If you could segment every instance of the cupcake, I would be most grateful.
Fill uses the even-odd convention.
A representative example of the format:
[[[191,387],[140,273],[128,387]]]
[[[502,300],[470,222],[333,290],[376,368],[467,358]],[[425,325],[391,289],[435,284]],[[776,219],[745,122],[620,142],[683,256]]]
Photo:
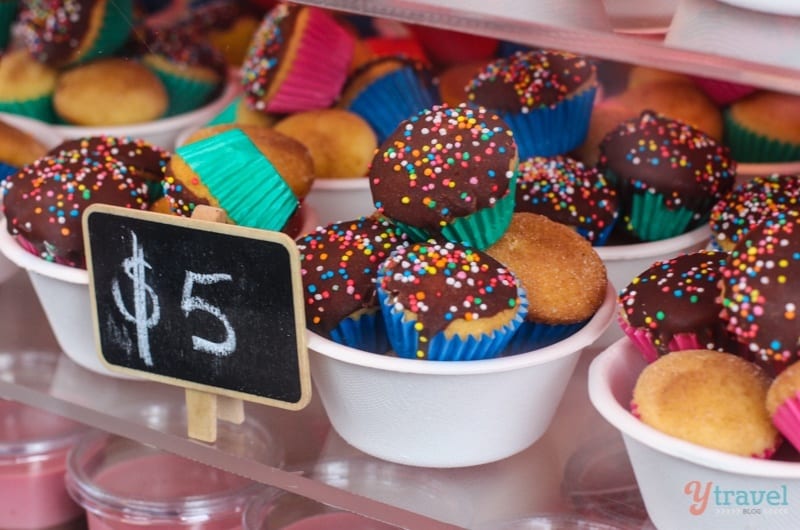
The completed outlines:
[[[732,340],[719,316],[721,311],[719,281],[722,276],[721,270],[728,258],[728,253],[713,251],[698,251],[655,263],[632,279],[630,283],[620,290],[618,297],[618,320],[623,331],[637,347],[645,360],[649,363],[671,352],[688,349],[731,350]]]
[[[766,407],[774,425],[796,450],[800,450],[800,363],[795,363],[784,370],[774,378],[768,389],[766,399]]]
[[[55,68],[62,68],[100,57],[109,57],[122,48],[132,31],[133,9],[133,0],[49,0],[42,2],[24,2],[19,17],[20,32],[22,44],[36,60]]]
[[[565,52],[545,50],[536,50],[527,52],[519,52],[507,58],[497,59],[490,63],[470,81],[466,88],[467,99],[471,104],[481,106],[499,114],[509,125],[515,134],[521,159],[537,156],[548,156],[567,153],[581,144],[586,136],[598,83],[595,65],[585,57]]]
[[[718,250],[731,251],[751,227],[775,212],[791,209],[796,211],[800,204],[800,175],[782,175],[774,174],[767,176],[757,176],[737,186],[713,206],[709,219],[712,235],[711,243]]]
[[[769,91],[760,90],[731,104],[724,110],[724,136],[734,158],[741,162],[759,163],[774,162],[787,162],[800,160],[800,96]]]
[[[510,225],[505,234],[495,243],[486,249],[487,253],[508,269],[516,276],[528,299],[527,315],[509,344],[506,354],[515,354],[529,351],[558,342],[579,330],[588,322],[605,300],[608,282],[605,265],[588,241],[566,226],[534,213],[523,212],[514,214]]]
[[[405,244],[405,238],[385,219],[377,217],[362,217],[354,220],[340,222],[321,227],[297,240],[301,263],[301,270],[305,298],[306,322],[310,330],[341,344],[374,353],[384,354],[390,349],[375,289],[378,267],[396,247]]]
[[[52,122],[55,118],[53,107],[53,94],[55,90],[58,75],[58,71],[48,66],[35,61],[25,49],[17,49],[4,53],[0,59],[0,111],[29,117],[46,122]]]
[[[383,141],[397,128],[398,124],[435,104],[433,78],[429,70],[423,64],[398,57],[381,57],[363,65],[350,75],[337,102],[337,106],[355,113],[367,121],[374,130],[379,142]]]
[[[99,157],[91,158],[77,151],[70,151],[62,155],[46,155],[27,165],[3,182],[3,207],[9,233],[14,236],[21,247],[45,260],[77,268],[85,268],[84,242],[81,221],[83,211],[91,204],[101,203],[143,210],[149,207],[148,187],[144,178],[117,160]]]
[[[16,172],[23,166],[45,155],[48,148],[37,139],[26,132],[0,119],[0,180]]]
[[[643,241],[654,241],[680,235],[707,222],[712,206],[733,188],[737,164],[730,156],[728,149],[703,132],[685,123],[646,110],[637,118],[623,122],[604,137],[600,145],[599,170],[617,190],[619,195],[623,231]]]
[[[443,105],[432,107],[402,122],[391,136],[380,145],[372,161],[369,174],[371,191],[376,207],[419,242],[434,237],[467,244],[483,250],[501,237],[510,222],[514,207],[518,159],[514,137],[504,120],[482,108],[475,109],[462,105],[453,108]]]
[[[470,81],[478,75],[486,65],[486,60],[454,64],[444,69],[437,74],[434,81],[437,87],[439,100],[443,103],[452,107],[458,105],[467,101],[467,93],[466,89]]]
[[[618,215],[618,202],[616,190],[610,186],[596,168],[586,166],[581,162],[568,156],[557,155],[550,157],[533,157],[519,163],[519,175],[516,191],[515,211],[541,214],[552,220],[573,228],[593,245],[598,246],[604,245],[615,225]]]
[[[12,31],[12,28],[17,18],[19,6],[18,0],[2,0],[0,3],[0,49],[5,49],[9,43]]]
[[[313,163],[306,147],[293,139],[270,129],[258,127],[237,126],[225,128],[218,132],[179,147],[170,159],[164,181],[166,206],[156,206],[159,211],[166,210],[173,214],[190,216],[197,204],[206,204],[223,209],[234,224],[268,230],[282,230],[298,206],[299,200],[307,194],[313,180]]]
[[[353,55],[354,39],[328,12],[320,8],[280,2],[266,15],[253,38],[241,68],[241,75],[245,96],[251,106],[260,111],[288,113],[329,107],[338,96],[346,78],[348,68]]]
[[[493,358],[501,353],[524,318],[527,308],[526,297],[515,276],[496,260],[479,250],[450,242],[442,243],[428,242],[399,247],[379,267],[376,288],[390,344],[399,357],[440,361],[463,361]]]
[[[770,421],[765,404],[770,379],[759,367],[735,355],[709,350],[685,350],[662,357],[645,368],[638,377],[634,389],[631,407],[633,413],[644,423],[668,435],[705,447],[745,457],[769,458],[781,443],[781,436]]]
[[[168,96],[163,84],[153,72],[138,62],[119,58],[111,58],[92,61],[62,72],[58,77],[53,98],[53,104],[58,117],[65,123],[81,126],[108,126],[132,124],[152,121],[164,116],[169,104]]]
[[[730,253],[725,265],[721,270],[721,297],[723,309],[720,315],[728,330],[752,357],[754,362],[760,365],[771,375],[775,375],[798,360],[800,353],[800,321],[797,317],[797,303],[800,298],[795,288],[800,272],[800,254],[797,250],[800,245],[800,214],[795,209],[782,212],[776,212],[751,228],[741,239]]]

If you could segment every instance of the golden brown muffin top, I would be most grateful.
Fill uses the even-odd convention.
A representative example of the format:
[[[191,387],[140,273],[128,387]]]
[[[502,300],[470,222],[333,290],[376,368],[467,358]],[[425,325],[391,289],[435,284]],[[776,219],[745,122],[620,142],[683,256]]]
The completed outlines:
[[[770,379],[758,366],[733,354],[707,350],[684,350],[665,355],[646,367],[638,377],[633,393],[632,407],[634,412],[646,424],[669,435],[706,447],[743,456],[766,457],[773,452],[780,438],[768,415],[765,402]]]
[[[47,151],[47,147],[38,140],[26,132],[6,122],[0,120],[0,161],[15,167],[21,167],[43,156]]]
[[[606,295],[608,281],[605,265],[590,243],[571,228],[553,221],[542,215],[525,212],[518,212],[513,214],[510,226],[502,237],[486,250],[488,254],[509,268],[519,279],[529,299],[528,320],[553,324],[564,324],[581,322],[591,317],[603,303]]]
[[[777,375],[770,385],[766,397],[766,407],[769,414],[773,416],[778,408],[787,400],[791,398],[795,398],[800,387],[800,363],[794,363]]]
[[[749,96],[735,102],[729,107],[730,116],[737,122],[756,132],[766,136],[794,143],[800,142],[800,96],[769,91],[758,91]]]

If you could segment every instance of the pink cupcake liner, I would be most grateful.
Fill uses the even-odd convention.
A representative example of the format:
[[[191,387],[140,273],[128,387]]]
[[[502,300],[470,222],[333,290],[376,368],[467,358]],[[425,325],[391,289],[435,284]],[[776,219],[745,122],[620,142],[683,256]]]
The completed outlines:
[[[797,392],[794,397],[788,399],[781,404],[776,410],[772,417],[773,424],[789,443],[796,449],[800,450],[800,392]]]
[[[75,268],[84,268],[83,264],[43,251],[22,235],[18,233],[15,238],[20,247],[27,252],[39,258],[55,263]],[[45,244],[45,248],[47,248],[48,244]]]
[[[756,91],[755,87],[732,82],[700,77],[692,77],[692,81],[718,105],[724,106],[734,102]]]
[[[659,358],[661,354],[654,344],[653,335],[647,330],[637,328],[629,324],[623,317],[619,317],[618,320],[620,326],[625,335],[631,340],[640,352],[647,363],[651,363]],[[694,333],[679,333],[674,335],[667,345],[668,352],[675,351],[697,349],[705,349]]]
[[[266,111],[280,113],[289,113],[329,107],[338,96],[345,81],[354,50],[354,39],[329,14],[319,8],[309,7],[309,19],[297,51],[296,56],[284,80],[266,106]]]

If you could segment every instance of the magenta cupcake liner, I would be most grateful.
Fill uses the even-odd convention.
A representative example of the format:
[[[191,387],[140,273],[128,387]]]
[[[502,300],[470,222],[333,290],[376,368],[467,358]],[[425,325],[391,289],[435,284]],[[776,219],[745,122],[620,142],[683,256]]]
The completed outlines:
[[[354,50],[354,38],[340,26],[331,15],[318,8],[309,7],[308,23],[300,42],[294,59],[283,81],[273,96],[266,104],[266,111],[280,113],[289,113],[329,107],[338,96],[345,81]]]
[[[790,443],[795,449],[800,450],[800,391],[795,396],[784,401],[776,410],[772,417],[773,424]]]
[[[388,352],[390,347],[386,333],[384,320],[379,310],[370,313],[366,313],[358,318],[344,318],[330,333],[330,339],[340,344],[377,354],[383,354]]]
[[[653,336],[649,331],[631,326],[624,318],[620,317],[618,321],[621,328],[624,333],[634,344],[648,363],[651,363],[658,359],[662,354],[654,344]],[[695,333],[677,333],[671,338],[666,347],[669,352],[683,350],[706,349],[706,346],[701,343]]]
[[[757,89],[752,86],[727,81],[708,78],[691,76],[691,80],[718,105],[723,106],[727,105],[755,92]]]

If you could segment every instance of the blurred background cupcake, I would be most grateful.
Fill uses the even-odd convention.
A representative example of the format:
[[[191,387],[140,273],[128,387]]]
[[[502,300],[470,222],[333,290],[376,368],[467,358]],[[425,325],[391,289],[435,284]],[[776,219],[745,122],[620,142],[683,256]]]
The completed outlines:
[[[724,112],[725,140],[729,146],[733,157],[742,162],[784,162],[800,160],[800,96],[769,91],[760,90],[731,104]]]
[[[4,53],[0,59],[0,111],[25,116],[47,122],[52,122],[55,118],[53,106],[53,96],[55,89],[59,70],[38,62],[24,49],[18,49]]]

